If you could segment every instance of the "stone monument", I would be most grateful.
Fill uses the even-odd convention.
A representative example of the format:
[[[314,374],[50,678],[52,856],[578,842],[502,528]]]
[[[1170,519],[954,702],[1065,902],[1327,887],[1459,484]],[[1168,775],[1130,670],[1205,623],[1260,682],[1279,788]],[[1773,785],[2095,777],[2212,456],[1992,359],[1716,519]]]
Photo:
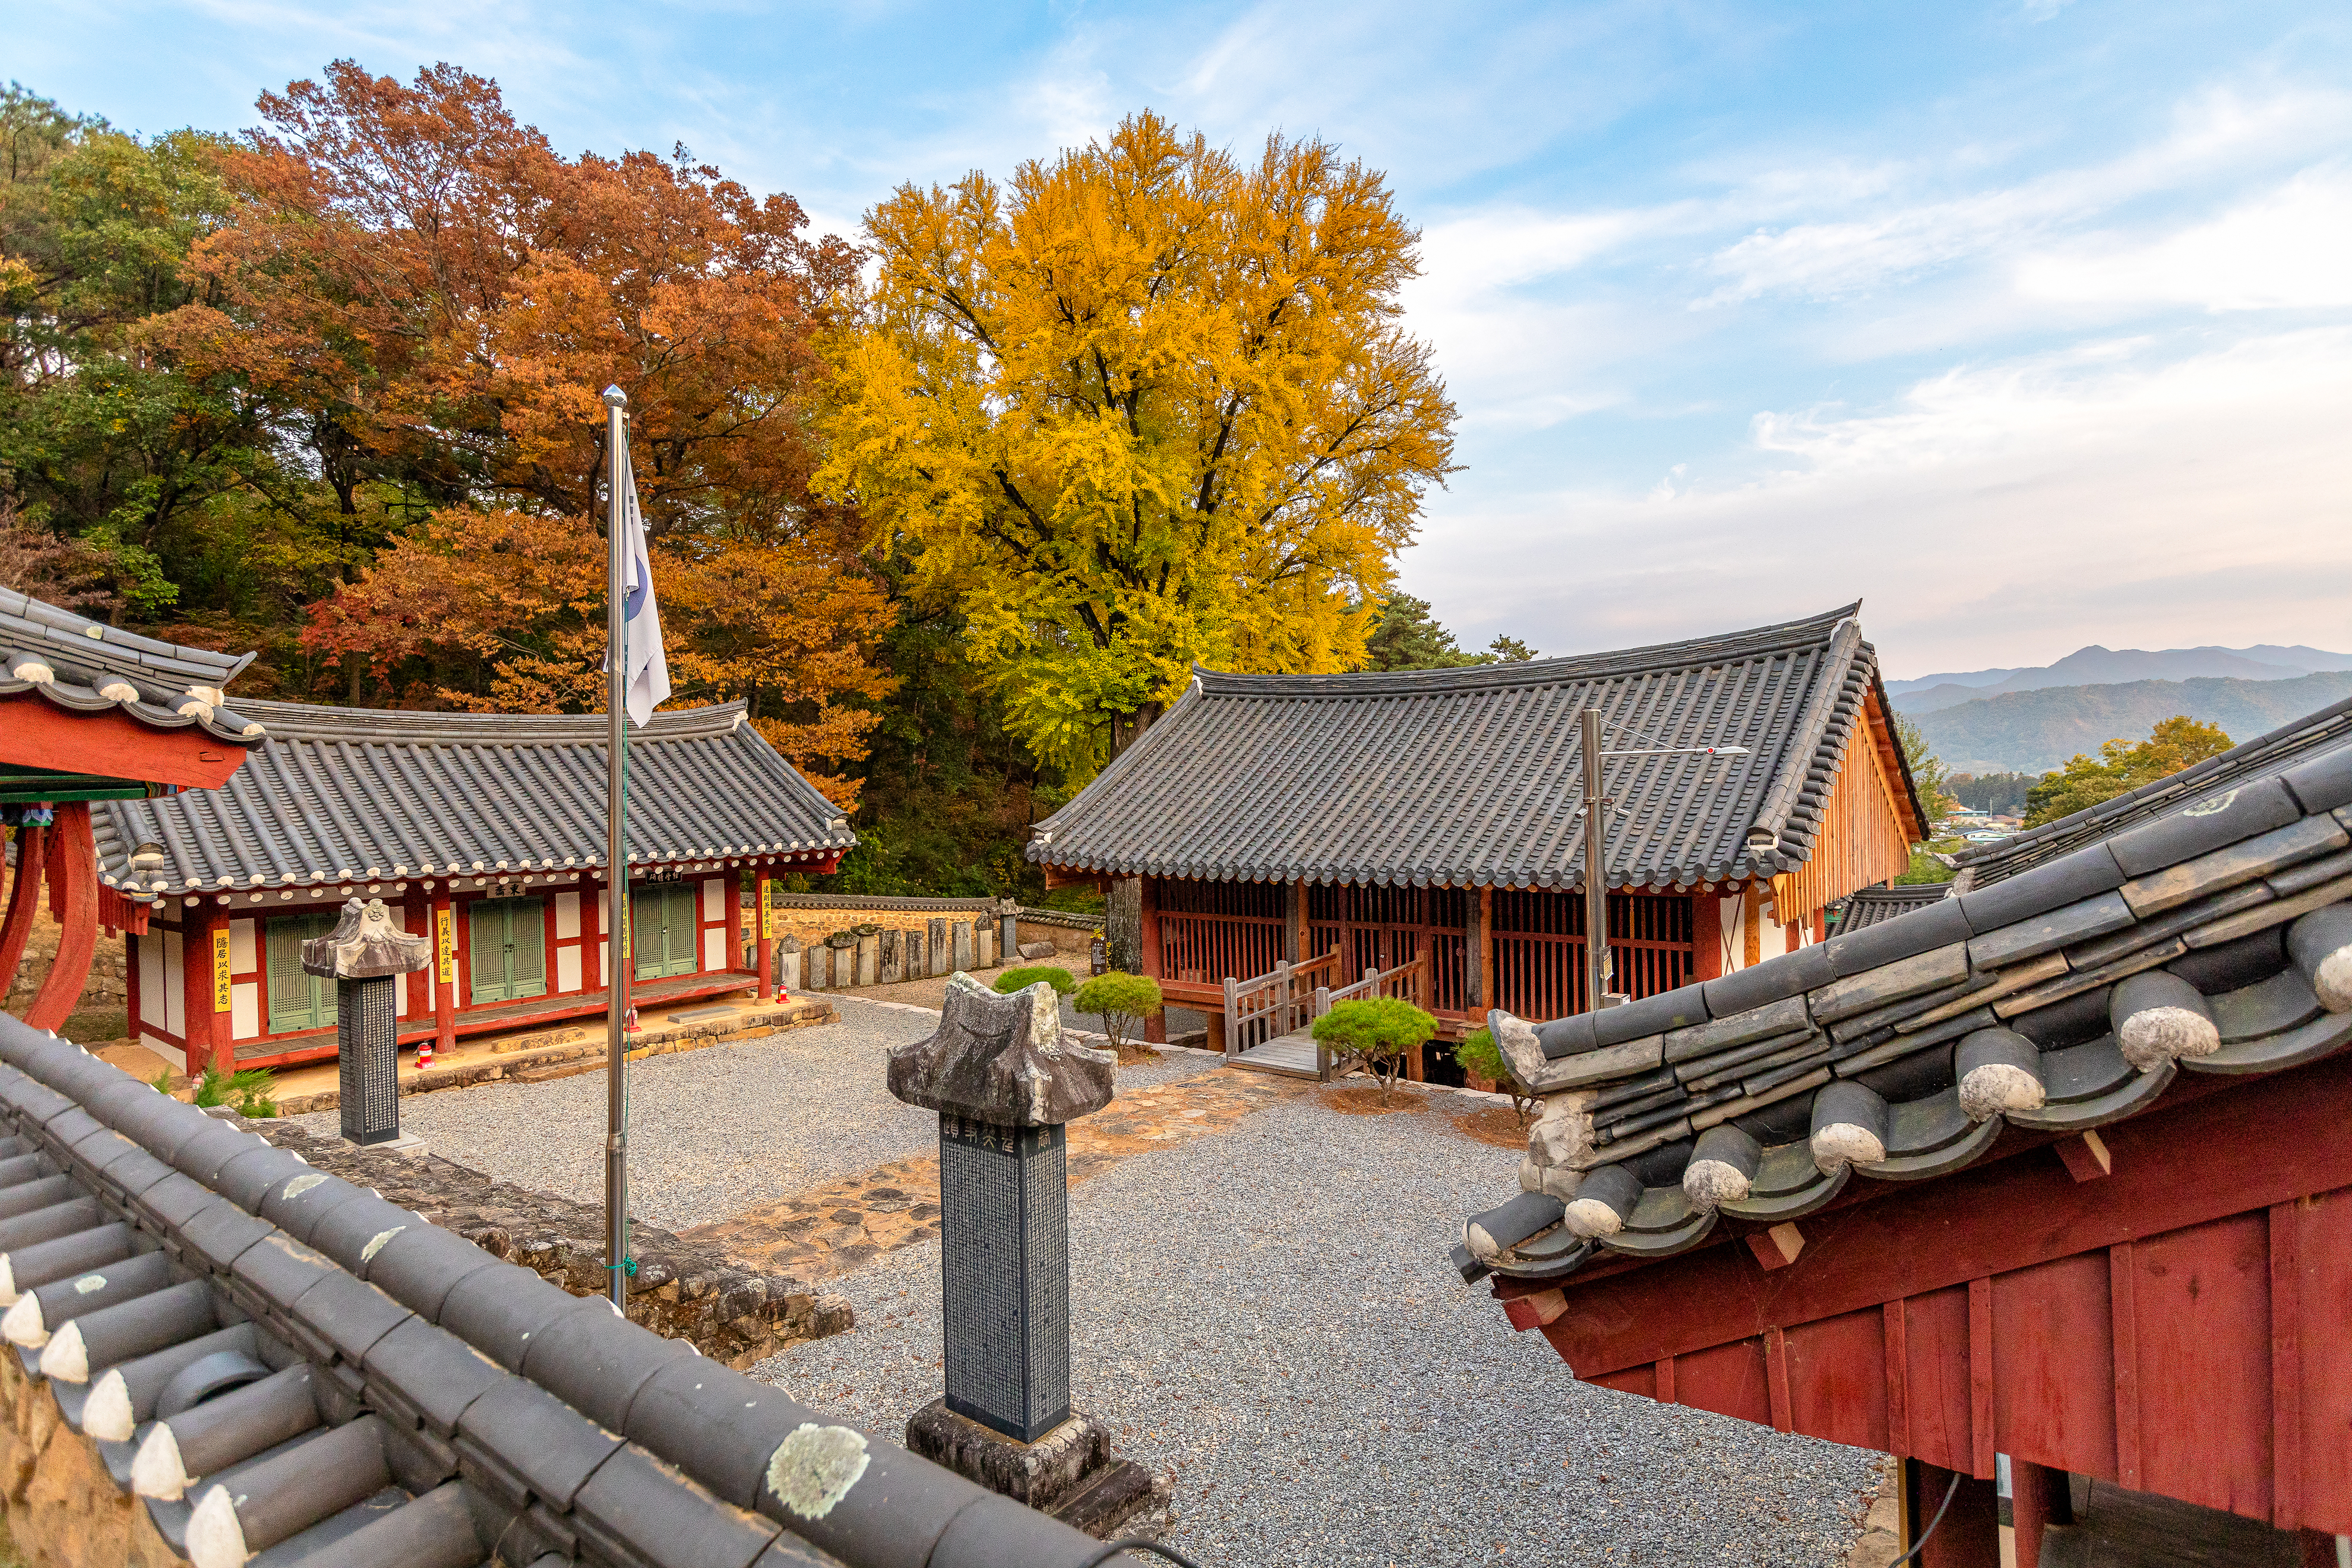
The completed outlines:
[[[327,935],[305,941],[300,953],[306,973],[337,982],[339,1079],[341,1133],[346,1140],[360,1146],[384,1146],[406,1152],[422,1152],[423,1141],[399,1133],[395,977],[425,969],[430,960],[430,939],[400,931],[382,900],[351,900],[343,905],[337,925]]]
[[[961,971],[950,977],[938,1031],[889,1053],[887,1084],[895,1098],[940,1113],[945,1395],[917,1412],[907,1426],[909,1448],[1006,1496],[1103,1537],[1165,1499],[1166,1487],[1133,1461],[1113,1458],[1107,1428],[1070,1406],[1068,1245],[1066,1124],[1107,1104],[1114,1095],[1115,1055],[1064,1038],[1055,994],[1043,983],[1003,996]]]

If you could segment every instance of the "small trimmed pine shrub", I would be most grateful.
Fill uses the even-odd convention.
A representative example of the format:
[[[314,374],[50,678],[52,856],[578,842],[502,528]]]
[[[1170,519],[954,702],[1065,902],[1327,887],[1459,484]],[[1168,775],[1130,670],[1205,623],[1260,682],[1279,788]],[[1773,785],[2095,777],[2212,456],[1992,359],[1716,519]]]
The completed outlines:
[[[1467,1073],[1494,1081],[1508,1096],[1521,1127],[1526,1127],[1534,1098],[1512,1074],[1508,1061],[1495,1040],[1490,1028],[1482,1027],[1466,1037],[1454,1050],[1454,1059]]]
[[[1124,1054],[1139,1035],[1143,1020],[1162,1012],[1163,996],[1156,981],[1148,976],[1113,970],[1091,979],[1077,988],[1071,1001],[1077,1011],[1099,1016],[1115,1051]]]
[[[1008,994],[1040,982],[1049,984],[1058,995],[1068,995],[1073,990],[1076,984],[1067,970],[1049,965],[1035,965],[1005,970],[992,984],[997,993]]]
[[[1383,1104],[1391,1099],[1394,1082],[1404,1066],[1406,1054],[1434,1036],[1437,1026],[1434,1017],[1402,998],[1351,999],[1336,1005],[1311,1026],[1313,1037],[1334,1051],[1357,1059],[1380,1079]]]

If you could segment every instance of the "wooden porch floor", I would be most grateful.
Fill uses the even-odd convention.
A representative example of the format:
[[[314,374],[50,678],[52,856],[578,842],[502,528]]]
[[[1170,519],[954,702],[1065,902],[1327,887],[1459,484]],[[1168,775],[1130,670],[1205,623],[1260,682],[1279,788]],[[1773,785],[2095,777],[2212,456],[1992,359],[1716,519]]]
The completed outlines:
[[[1315,1079],[1319,1078],[1317,1045],[1308,1030],[1302,1029],[1267,1041],[1230,1058],[1231,1065],[1270,1073]]]

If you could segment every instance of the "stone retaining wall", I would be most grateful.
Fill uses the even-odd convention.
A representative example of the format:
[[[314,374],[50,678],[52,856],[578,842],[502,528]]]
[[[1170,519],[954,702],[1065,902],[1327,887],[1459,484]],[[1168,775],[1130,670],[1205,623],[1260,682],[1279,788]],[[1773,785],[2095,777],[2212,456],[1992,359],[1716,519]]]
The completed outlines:
[[[527,1267],[577,1296],[602,1296],[607,1285],[603,1208],[499,1181],[435,1155],[410,1157],[361,1149],[283,1121],[229,1119],[331,1173],[374,1189],[388,1202],[414,1210],[497,1256]],[[854,1325],[847,1300],[791,1278],[742,1267],[717,1247],[688,1241],[659,1227],[633,1224],[630,1247],[638,1265],[629,1298],[629,1319],[666,1336],[688,1341],[706,1355],[742,1371],[790,1344],[845,1331]]]
[[[185,1563],[161,1537],[142,1503],[114,1485],[92,1441],[67,1426],[45,1383],[28,1376],[14,1352],[0,1359],[0,1485],[14,1558],[30,1568],[185,1568]]]

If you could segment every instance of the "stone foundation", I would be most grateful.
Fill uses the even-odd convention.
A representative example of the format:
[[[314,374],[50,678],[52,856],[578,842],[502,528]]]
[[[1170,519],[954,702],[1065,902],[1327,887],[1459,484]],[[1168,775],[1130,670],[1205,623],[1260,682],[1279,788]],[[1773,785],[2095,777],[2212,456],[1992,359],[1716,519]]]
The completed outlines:
[[[93,1443],[67,1426],[46,1384],[26,1376],[16,1355],[0,1356],[0,1486],[4,1489],[6,1524],[17,1557],[26,1568],[184,1568],[184,1563],[157,1533],[144,1507],[113,1485]]]
[[[497,1181],[446,1160],[362,1150],[284,1121],[231,1120],[299,1154],[317,1168],[376,1190],[381,1195],[581,1296],[602,1296],[607,1289],[604,1209]],[[721,1248],[642,1224],[632,1224],[631,1245],[639,1268],[629,1292],[629,1319],[651,1330],[691,1343],[704,1354],[742,1371],[789,1345],[847,1331],[854,1321],[846,1300],[789,1277],[742,1268]]]

